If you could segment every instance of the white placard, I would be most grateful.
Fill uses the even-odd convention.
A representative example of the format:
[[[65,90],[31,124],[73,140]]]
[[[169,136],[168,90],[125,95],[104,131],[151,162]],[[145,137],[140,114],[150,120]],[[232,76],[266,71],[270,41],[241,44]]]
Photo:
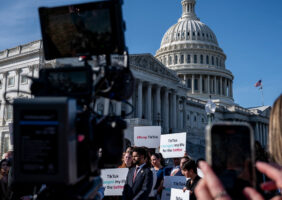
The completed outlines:
[[[150,148],[159,148],[160,144],[161,127],[159,126],[142,126],[138,127],[134,127],[134,145],[137,146],[144,146]]]
[[[179,158],[184,156],[186,149],[186,134],[185,132],[183,133],[178,133],[161,135],[160,146],[160,153],[162,153],[163,157],[166,158]]]
[[[103,186],[105,189],[104,195],[107,196],[122,196],[122,194],[128,171],[128,168],[115,168],[113,169],[102,169],[101,172],[101,177],[103,180]]]
[[[185,187],[186,181],[186,177],[184,176],[164,176],[164,180],[163,187],[167,188],[171,188],[182,189]]]
[[[179,189],[175,189],[173,188],[172,187],[171,192],[170,200],[189,200],[190,198],[190,191],[188,190],[187,189],[184,193],[183,190]]]

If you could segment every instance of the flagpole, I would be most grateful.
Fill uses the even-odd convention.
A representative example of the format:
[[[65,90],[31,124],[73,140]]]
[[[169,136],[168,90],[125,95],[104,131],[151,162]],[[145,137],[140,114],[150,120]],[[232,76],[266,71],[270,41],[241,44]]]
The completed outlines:
[[[264,106],[264,98],[263,91],[263,87],[261,85],[260,90],[261,88],[262,101],[262,106]]]

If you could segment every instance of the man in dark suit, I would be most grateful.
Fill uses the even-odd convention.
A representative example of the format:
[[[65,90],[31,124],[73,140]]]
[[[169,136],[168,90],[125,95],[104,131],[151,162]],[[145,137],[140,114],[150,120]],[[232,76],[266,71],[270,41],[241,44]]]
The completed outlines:
[[[149,159],[147,155],[148,155],[145,149],[141,147],[137,147],[133,149],[133,163],[136,166],[130,169],[129,169],[126,180],[123,192],[123,200],[147,200],[151,191],[153,182],[153,176],[152,172],[150,168],[146,163]]]

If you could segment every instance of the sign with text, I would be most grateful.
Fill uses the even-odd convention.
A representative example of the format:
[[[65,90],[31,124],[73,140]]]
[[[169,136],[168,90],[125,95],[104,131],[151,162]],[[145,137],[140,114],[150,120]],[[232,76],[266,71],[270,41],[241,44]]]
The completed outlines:
[[[184,193],[183,190],[179,189],[175,189],[173,188],[172,187],[171,192],[170,200],[189,200],[190,198],[190,191],[188,190],[187,189]]]
[[[102,169],[101,172],[101,177],[103,180],[103,186],[105,189],[105,193],[104,191],[105,196],[122,196],[122,193],[126,179],[127,174],[128,172],[128,168],[116,168],[112,169]]]
[[[171,188],[183,190],[184,186],[185,188],[186,181],[186,177],[182,176],[164,176],[164,181],[163,185],[165,189],[164,188],[162,192],[162,196],[161,200],[170,200],[171,196]]]
[[[160,153],[162,153],[163,157],[166,158],[172,158],[183,157],[185,153],[186,149],[186,134],[185,132],[183,133],[178,133],[161,135],[160,146]]]
[[[144,146],[150,148],[159,148],[160,144],[161,127],[159,126],[142,126],[138,127],[134,127],[134,145],[137,146]]]
[[[170,188],[183,189],[185,187],[186,181],[186,177],[184,176],[164,176],[164,181],[163,186],[166,188]]]

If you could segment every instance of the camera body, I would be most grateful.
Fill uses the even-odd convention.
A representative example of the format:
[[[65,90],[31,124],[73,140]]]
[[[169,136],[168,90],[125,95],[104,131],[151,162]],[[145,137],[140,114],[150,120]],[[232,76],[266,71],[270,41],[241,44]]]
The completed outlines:
[[[111,54],[123,54],[126,49],[124,39],[124,23],[122,19],[121,6],[122,2],[118,0],[109,0],[90,3],[48,8],[39,8],[45,59],[47,60],[59,58],[84,56],[85,67],[68,66],[55,68],[44,68],[40,70],[38,79],[32,78],[31,93],[34,99],[15,99],[13,103],[14,107],[14,184],[47,184],[52,187],[57,185],[74,186],[82,182],[87,183],[95,176],[99,176],[99,167],[113,167],[119,163],[123,150],[123,131],[126,127],[126,123],[121,117],[111,113],[107,116],[102,116],[94,111],[96,97],[102,97],[125,102],[133,94],[134,78],[128,66],[126,58],[124,66],[111,64]],[[102,54],[105,58],[106,64],[94,66],[90,66],[88,62],[95,55],[97,61]],[[102,150],[102,155],[97,154]],[[90,183],[90,188],[94,189]],[[97,67],[99,70],[92,69]]]

